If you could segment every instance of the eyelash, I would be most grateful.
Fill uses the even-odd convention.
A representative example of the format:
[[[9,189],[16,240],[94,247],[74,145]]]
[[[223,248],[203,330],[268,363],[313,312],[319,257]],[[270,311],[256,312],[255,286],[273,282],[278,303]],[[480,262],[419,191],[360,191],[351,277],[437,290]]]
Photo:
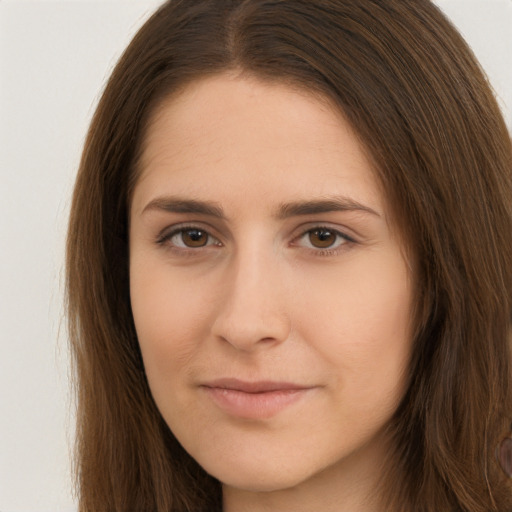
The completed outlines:
[[[206,250],[213,246],[218,247],[224,245],[217,238],[212,235],[205,229],[196,225],[182,225],[169,232],[165,232],[159,235],[156,241],[157,245],[164,246],[170,250],[178,252],[183,255],[197,255],[198,250]],[[353,238],[338,230],[325,225],[315,225],[303,231],[292,241],[292,246],[300,246],[295,242],[303,239],[308,235],[316,231],[325,230],[336,237],[335,247],[329,246],[324,249],[311,247],[303,247],[316,256],[336,256],[352,245],[358,243]],[[208,240],[206,244],[198,247],[181,247],[170,243],[173,237],[182,233],[193,230],[200,231],[208,236]],[[213,240],[215,242],[209,243]]]
[[[299,236],[294,239],[293,245],[299,245],[295,244],[295,240],[301,240],[310,235],[316,231],[325,231],[336,237],[334,244],[323,249],[316,247],[304,247],[316,256],[336,256],[348,248],[356,243],[356,240],[342,232],[336,229],[323,225],[316,225],[302,232]]]
[[[167,246],[172,250],[184,253],[190,252],[191,253],[197,252],[198,249],[204,249],[213,245],[219,246],[222,245],[219,240],[208,232],[207,230],[196,225],[182,225],[169,232],[164,232],[157,237],[156,244],[163,246]],[[170,243],[173,237],[181,233],[195,230],[205,233],[208,237],[209,241],[212,239],[218,242],[213,244],[209,243],[203,246],[198,246],[197,248],[189,247],[180,247]]]

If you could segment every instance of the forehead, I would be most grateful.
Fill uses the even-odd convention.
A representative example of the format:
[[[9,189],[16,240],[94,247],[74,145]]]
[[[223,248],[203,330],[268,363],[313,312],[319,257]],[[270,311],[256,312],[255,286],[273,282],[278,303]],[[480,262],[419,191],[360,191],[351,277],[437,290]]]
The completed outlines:
[[[189,85],[177,95],[168,98],[159,105],[151,119],[144,139],[142,155],[139,164],[139,178],[135,188],[133,208],[143,207],[141,202],[158,193],[187,193],[200,196],[216,193],[218,200],[230,199],[230,192],[246,194],[246,201],[252,198],[260,205],[273,201],[285,201],[338,194],[349,195],[359,202],[369,202],[377,209],[384,209],[383,198],[370,162],[362,145],[340,111],[327,99],[278,83],[266,83],[254,78],[243,78],[225,74],[199,80]]]

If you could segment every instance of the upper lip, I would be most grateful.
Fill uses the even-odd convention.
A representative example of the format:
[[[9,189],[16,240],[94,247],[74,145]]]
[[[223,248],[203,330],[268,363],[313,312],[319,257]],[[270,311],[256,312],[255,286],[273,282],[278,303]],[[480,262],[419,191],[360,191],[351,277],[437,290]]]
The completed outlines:
[[[213,388],[228,389],[248,393],[259,393],[276,391],[297,390],[308,389],[312,387],[289,382],[275,381],[244,381],[234,378],[222,378],[203,383],[202,387]]]

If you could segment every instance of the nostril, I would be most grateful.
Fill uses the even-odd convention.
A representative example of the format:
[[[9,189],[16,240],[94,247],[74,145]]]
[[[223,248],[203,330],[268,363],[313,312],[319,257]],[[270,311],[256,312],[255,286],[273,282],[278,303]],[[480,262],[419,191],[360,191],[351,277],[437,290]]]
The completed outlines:
[[[267,347],[281,343],[289,337],[290,329],[290,323],[286,314],[281,314],[276,311],[272,314],[267,314],[263,315],[259,312],[255,310],[250,310],[238,311],[235,308],[222,311],[217,317],[212,327],[212,334],[217,338],[228,343],[238,350],[249,351],[259,347]]]

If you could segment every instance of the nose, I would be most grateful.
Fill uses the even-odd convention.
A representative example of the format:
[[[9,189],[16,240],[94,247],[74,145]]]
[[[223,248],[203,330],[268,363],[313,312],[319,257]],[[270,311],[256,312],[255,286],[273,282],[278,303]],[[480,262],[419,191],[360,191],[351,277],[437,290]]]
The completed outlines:
[[[272,346],[283,342],[288,338],[290,331],[290,319],[287,313],[287,303],[284,280],[280,267],[279,257],[270,251],[267,255],[262,251],[248,251],[234,257],[227,267],[223,276],[223,284],[220,290],[217,314],[212,327],[212,333],[216,338],[224,341],[240,351],[250,352],[264,346]]]

